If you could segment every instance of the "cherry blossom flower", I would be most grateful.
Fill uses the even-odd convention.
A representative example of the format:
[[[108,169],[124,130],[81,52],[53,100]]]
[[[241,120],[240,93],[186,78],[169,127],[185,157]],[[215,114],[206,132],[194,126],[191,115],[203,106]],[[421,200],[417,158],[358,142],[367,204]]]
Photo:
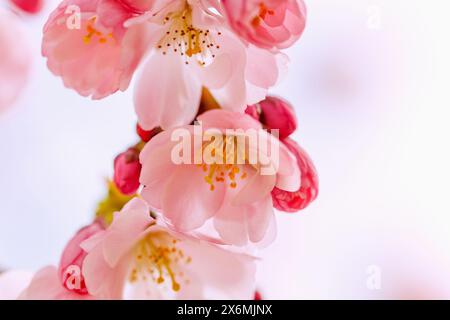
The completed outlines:
[[[151,216],[149,207],[142,199],[134,198],[114,217],[114,221],[106,231],[85,241],[82,246],[88,253],[83,266],[86,283],[90,293],[101,299],[137,298],[142,299],[188,299],[219,298],[250,299],[255,291],[254,280],[255,266],[253,257],[242,254],[230,252],[214,244],[171,231]],[[217,292],[218,296],[210,294]]]
[[[24,31],[17,17],[10,13],[0,8],[0,95],[0,112],[13,104],[19,96],[25,86],[29,74],[31,58],[27,43],[24,38]]]
[[[225,243],[244,246],[249,243],[259,243],[266,239],[266,234],[273,221],[273,209],[271,193],[275,187],[292,192],[298,190],[300,183],[300,175],[298,166],[294,157],[276,137],[263,130],[261,124],[246,114],[222,110],[211,110],[198,117],[204,129],[217,130],[225,135],[230,129],[247,130],[255,130],[259,135],[258,147],[236,147],[238,135],[227,134],[220,145],[205,144],[201,137],[196,137],[195,126],[181,127],[189,132],[191,141],[200,141],[193,145],[192,154],[203,153],[220,154],[228,161],[217,161],[214,157],[198,164],[183,163],[175,164],[173,157],[173,153],[179,143],[172,140],[172,135],[177,133],[179,129],[165,131],[156,136],[144,147],[140,157],[143,166],[140,180],[144,187],[141,195],[154,210],[162,212],[170,225],[181,232],[189,232],[201,228],[206,222],[211,220],[220,237]],[[278,156],[264,152],[264,145],[269,150],[279,149]],[[252,152],[258,154],[256,161],[250,162]],[[262,173],[270,167],[270,172]],[[246,161],[238,161],[239,157]]]
[[[50,16],[44,28],[42,46],[42,55],[47,58],[48,68],[56,75],[61,77],[67,87],[75,89],[79,94],[97,99],[105,97],[119,90],[124,90],[128,87],[134,72],[145,53],[150,40],[147,35],[147,31],[144,24],[138,24],[125,28],[124,24],[128,19],[138,16],[147,5],[151,6],[151,1],[137,1],[129,0],[125,1],[105,0],[64,0]]]
[[[268,88],[276,84],[279,76],[279,68],[285,59],[283,55],[269,52],[251,45],[247,46],[233,33],[229,31],[227,24],[217,10],[213,11],[210,9],[217,7],[216,1],[206,0],[175,0],[170,2],[161,1],[159,7],[156,3],[152,11],[135,19],[139,21],[145,19],[155,26],[159,26],[157,40],[153,45],[152,53],[137,85],[135,96],[135,104],[139,122],[143,129],[149,130],[160,125],[164,129],[189,124],[197,114],[203,87],[207,87],[223,109],[243,112],[247,104],[252,104],[264,99]]]
[[[223,6],[230,25],[235,32],[248,42],[262,48],[271,49],[284,49],[293,45],[300,37],[304,31],[306,19],[306,7],[303,0],[222,0]]]

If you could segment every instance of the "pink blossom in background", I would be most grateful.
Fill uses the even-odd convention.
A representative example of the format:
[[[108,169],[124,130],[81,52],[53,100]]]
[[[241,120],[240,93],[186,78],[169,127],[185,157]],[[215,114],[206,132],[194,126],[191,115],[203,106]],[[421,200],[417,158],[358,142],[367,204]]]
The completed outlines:
[[[139,177],[141,172],[141,165],[139,161],[139,149],[131,148],[126,151],[122,153],[117,156],[114,162],[114,182],[117,187],[122,193],[126,195],[130,195],[136,192],[140,185],[139,181]]]
[[[16,7],[25,12],[31,14],[35,14],[39,13],[42,9],[44,4],[44,0],[10,0],[10,2],[14,4]]]
[[[181,125],[189,124],[197,114],[203,87],[207,87],[225,110],[244,111],[246,105],[258,102],[264,98],[269,88],[276,84],[279,77],[279,68],[285,56],[276,54],[252,46],[246,47],[235,34],[229,31],[223,17],[207,9],[215,5],[215,1],[194,1],[174,0],[168,5],[166,1],[161,3],[162,9],[156,8],[143,17],[138,17],[137,21],[149,21],[157,33],[152,44],[153,50],[136,88],[135,99],[136,110],[141,127],[146,130],[159,126],[166,129]]]
[[[277,138],[262,130],[261,124],[246,114],[214,109],[205,113],[198,117],[204,129],[214,129],[225,134],[225,129],[255,129],[261,136],[262,144],[258,144],[259,148],[264,143],[270,151],[279,146],[279,165],[271,174],[261,175],[262,164],[243,164],[223,165],[214,163],[201,165],[193,164],[175,164],[171,156],[177,142],[170,140],[173,130],[162,132],[151,140],[141,152],[141,161],[142,165],[141,182],[144,186],[142,196],[155,210],[160,211],[175,229],[184,232],[193,231],[203,226],[207,221],[211,220],[224,243],[242,245],[261,242],[266,238],[269,227],[273,221],[273,212],[271,192],[275,187],[288,191],[297,191],[300,185],[300,177],[299,168],[294,157],[283,144],[280,144]],[[275,168],[275,155],[270,154],[267,166]],[[193,145],[193,153],[206,148],[204,144]],[[186,126],[192,137],[192,141],[196,140],[194,136],[194,126]],[[238,150],[237,153],[244,152],[248,157],[246,150]],[[257,155],[264,156],[260,148]]]
[[[133,2],[128,0],[128,4],[112,0],[66,0],[51,14],[44,28],[42,46],[42,55],[47,58],[48,69],[63,79],[65,86],[76,90],[79,94],[97,99],[103,98],[117,91],[127,89],[134,72],[146,51],[148,43],[147,30],[143,24],[137,24],[125,29],[124,24],[128,19],[137,16],[136,9],[128,5]],[[70,10],[77,7],[81,8],[79,12]]]
[[[301,183],[299,190],[293,192],[280,189],[275,187],[272,193],[272,199],[275,208],[281,211],[288,212],[296,212],[305,208],[313,201],[317,198],[319,188],[318,175],[313,163],[307,154],[294,140],[287,138],[282,143],[295,155],[299,168]]]
[[[61,257],[58,273],[62,286],[69,290],[82,295],[88,294],[83,275],[83,269],[82,265],[87,254],[81,247],[80,244],[85,240],[99,233],[105,229],[101,222],[96,221],[91,224],[79,230],[66,246]]]
[[[293,45],[301,36],[305,27],[306,19],[306,7],[303,0],[223,0],[223,5],[229,23],[231,27],[237,34],[250,43],[261,48],[272,49],[284,49]]]
[[[230,252],[206,241],[192,238],[171,231],[151,217],[149,208],[143,200],[135,198],[126,205],[120,213],[116,213],[112,224],[104,233],[87,240],[81,245],[89,253],[84,262],[84,274],[89,292],[101,299],[119,299],[124,297],[140,299],[190,299],[219,298],[250,299],[254,293],[255,260],[247,255]],[[204,296],[209,289],[219,293],[219,296]]]
[[[15,102],[26,85],[31,65],[31,55],[30,50],[25,38],[24,30],[18,17],[0,8],[0,96],[0,112],[9,107]]]

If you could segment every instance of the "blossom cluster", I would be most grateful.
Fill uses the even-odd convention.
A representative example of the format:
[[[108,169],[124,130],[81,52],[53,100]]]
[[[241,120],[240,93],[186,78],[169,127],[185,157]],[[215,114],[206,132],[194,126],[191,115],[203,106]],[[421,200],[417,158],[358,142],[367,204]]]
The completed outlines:
[[[316,170],[309,156],[291,137],[298,127],[293,106],[284,99],[269,95],[269,91],[279,80],[287,66],[288,58],[282,51],[297,42],[305,29],[306,7],[301,0],[65,0],[51,14],[43,29],[42,50],[49,70],[61,79],[66,87],[93,99],[102,99],[119,91],[126,91],[139,68],[135,86],[134,105],[138,119],[137,130],[138,142],[118,155],[114,161],[114,175],[109,184],[108,196],[99,204],[94,222],[77,232],[64,249],[58,266],[49,266],[39,270],[19,295],[19,299],[254,299],[256,290],[255,275],[258,250],[270,244],[276,237],[276,212],[294,213],[306,208],[318,196],[318,180]],[[174,150],[179,150],[180,142],[195,141],[176,155],[189,160],[199,154],[210,153],[205,162],[174,161]],[[199,123],[205,129],[215,131],[215,139],[196,140]],[[237,142],[251,140],[238,132],[256,132],[258,143],[241,147]],[[185,133],[182,140],[173,139],[181,132]]]

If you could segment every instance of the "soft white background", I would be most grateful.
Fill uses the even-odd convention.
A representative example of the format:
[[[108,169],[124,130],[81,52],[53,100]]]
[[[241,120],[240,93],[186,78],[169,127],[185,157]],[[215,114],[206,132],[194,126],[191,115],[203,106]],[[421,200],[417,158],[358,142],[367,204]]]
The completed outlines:
[[[278,237],[275,243],[262,253],[263,259],[258,273],[259,285],[265,298],[450,298],[450,199],[449,192],[450,82],[449,5],[446,1],[390,0],[310,0],[308,26],[301,41],[287,53],[291,56],[290,73],[273,92],[290,100],[296,107],[300,125],[296,137],[311,155],[320,174],[320,196],[314,204],[298,215],[278,214]],[[105,178],[111,175],[113,157],[137,140],[134,132],[135,118],[132,102],[132,89],[101,101],[90,101],[63,87],[62,82],[48,71],[40,54],[41,29],[48,13],[59,1],[48,1],[46,12],[39,17],[24,19],[34,56],[32,77],[26,90],[13,109],[0,117],[0,266],[36,270],[44,265],[57,263],[62,248],[77,229],[90,221],[97,203],[105,193]],[[381,289],[372,291],[366,284],[370,265],[381,272]]]

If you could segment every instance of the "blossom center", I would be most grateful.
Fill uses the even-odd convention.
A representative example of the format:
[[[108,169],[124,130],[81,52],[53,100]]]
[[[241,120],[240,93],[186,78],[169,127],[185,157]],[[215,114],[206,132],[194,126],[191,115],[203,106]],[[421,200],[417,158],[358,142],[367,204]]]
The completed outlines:
[[[215,191],[215,183],[227,183],[229,187],[235,189],[238,184],[238,180],[243,180],[247,178],[247,173],[242,169],[244,164],[248,163],[244,146],[240,145],[237,136],[226,136],[225,138],[207,143],[203,147],[204,158],[207,162],[199,165],[207,175],[204,178],[205,182],[210,185],[210,190]]]
[[[264,2],[261,2],[259,5],[259,10],[258,14],[254,17],[251,23],[255,28],[260,26],[261,22],[266,19],[266,16],[269,15],[274,15],[275,13],[275,12],[267,7]]]
[[[83,38],[83,42],[86,44],[89,44],[96,39],[98,43],[103,44],[108,43],[106,42],[113,40],[114,42],[114,37],[112,33],[110,33],[106,35],[101,32],[94,27],[94,25],[96,21],[96,17],[92,17],[92,18],[88,20],[86,28],[86,34]]]
[[[166,279],[170,280],[172,290],[176,292],[180,291],[181,285],[180,280],[185,275],[179,269],[182,264],[189,264],[192,259],[184,254],[183,250],[177,248],[178,241],[167,233],[163,232],[156,232],[148,235],[135,247],[135,263],[130,276],[130,282],[135,282],[139,280],[146,281],[150,280],[158,284],[167,283]]]
[[[164,24],[170,25],[164,36],[158,43],[157,48],[162,51],[163,56],[171,52],[178,54],[183,57],[187,66],[192,60],[202,66],[209,65],[216,56],[217,51],[220,50],[220,46],[215,40],[215,35],[220,36],[223,34],[219,31],[217,34],[209,29],[202,29],[194,27],[192,21],[192,10],[188,5],[183,11],[169,14],[164,18]]]

